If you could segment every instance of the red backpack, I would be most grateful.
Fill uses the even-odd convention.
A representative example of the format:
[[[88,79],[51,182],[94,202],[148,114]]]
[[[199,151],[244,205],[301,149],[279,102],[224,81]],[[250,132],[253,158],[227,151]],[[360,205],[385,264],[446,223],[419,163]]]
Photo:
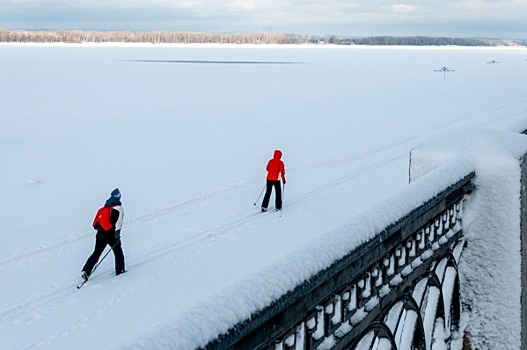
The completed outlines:
[[[97,212],[92,225],[96,230],[102,230],[106,231],[110,230],[113,226],[111,222],[111,216],[113,208],[110,206],[102,206]]]

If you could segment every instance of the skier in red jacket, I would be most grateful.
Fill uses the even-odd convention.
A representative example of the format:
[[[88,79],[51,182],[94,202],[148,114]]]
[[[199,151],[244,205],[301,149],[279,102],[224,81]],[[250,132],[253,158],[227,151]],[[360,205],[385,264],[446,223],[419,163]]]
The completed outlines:
[[[263,212],[267,211],[267,209],[272,191],[273,187],[275,188],[275,206],[276,210],[281,210],[282,208],[281,186],[280,181],[280,176],[285,186],[286,181],[285,174],[285,167],[284,163],[281,159],[283,153],[279,150],[275,150],[274,153],[273,159],[269,160],[266,167],[267,172],[268,172],[266,180],[266,192],[263,199],[261,210]]]

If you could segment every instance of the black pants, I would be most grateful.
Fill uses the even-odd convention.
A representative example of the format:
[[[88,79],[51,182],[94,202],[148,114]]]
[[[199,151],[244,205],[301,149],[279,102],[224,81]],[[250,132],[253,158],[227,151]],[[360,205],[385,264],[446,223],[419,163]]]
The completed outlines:
[[[96,238],[95,248],[93,252],[86,262],[82,270],[88,273],[88,275],[91,274],[93,268],[99,259],[107,245],[112,247],[115,259],[115,268],[117,273],[124,272],[125,268],[124,256],[121,245],[120,240],[118,245],[114,246],[116,242],[115,243],[115,238]]]
[[[275,188],[275,205],[276,209],[281,210],[282,206],[281,187],[281,182],[278,180],[275,181],[271,180],[267,180],[266,191],[263,200],[262,204],[262,208],[267,208],[269,203],[273,187]]]

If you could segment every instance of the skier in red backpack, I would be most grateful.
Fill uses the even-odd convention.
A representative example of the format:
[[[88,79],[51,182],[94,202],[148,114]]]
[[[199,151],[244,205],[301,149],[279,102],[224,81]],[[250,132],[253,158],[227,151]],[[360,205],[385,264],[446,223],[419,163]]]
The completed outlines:
[[[275,188],[275,206],[276,210],[281,210],[282,208],[281,185],[280,180],[280,176],[285,186],[286,181],[285,176],[285,167],[284,163],[281,159],[283,153],[279,150],[275,150],[273,158],[267,163],[266,169],[268,173],[266,180],[266,191],[262,203],[261,211],[263,212],[267,211],[267,209],[272,191],[273,187]]]
[[[117,187],[112,193],[102,209],[99,210],[94,220],[93,226],[97,230],[95,248],[93,252],[86,262],[81,273],[82,278],[87,280],[105,248],[107,244],[112,248],[115,258],[115,264],[116,276],[125,272],[125,267],[124,256],[121,245],[120,235],[124,214],[121,201],[121,193]],[[105,214],[107,208],[109,215]]]

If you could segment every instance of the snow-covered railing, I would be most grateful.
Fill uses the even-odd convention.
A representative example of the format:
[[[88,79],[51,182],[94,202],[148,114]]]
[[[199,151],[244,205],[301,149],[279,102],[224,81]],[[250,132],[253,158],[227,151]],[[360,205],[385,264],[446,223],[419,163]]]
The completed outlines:
[[[204,349],[264,349],[268,350],[355,349],[369,349],[374,342],[386,342],[388,348],[397,349],[396,339],[410,339],[415,349],[430,349],[432,342],[448,342],[460,314],[459,283],[457,275],[457,263],[464,243],[461,223],[463,200],[473,187],[472,182],[475,175],[472,171],[462,179],[451,185],[377,234],[374,238],[366,242],[275,301],[206,345]]]

